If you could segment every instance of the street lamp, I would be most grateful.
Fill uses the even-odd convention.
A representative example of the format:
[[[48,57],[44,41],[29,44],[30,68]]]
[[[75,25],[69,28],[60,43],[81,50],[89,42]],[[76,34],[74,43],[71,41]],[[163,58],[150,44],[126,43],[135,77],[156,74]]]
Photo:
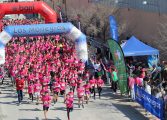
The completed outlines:
[[[144,5],[149,5],[154,6],[158,8],[158,13],[160,17],[160,6],[158,1],[157,0],[157,4],[155,4],[149,3],[145,0],[141,3]]]
[[[63,0],[63,3],[65,7],[65,12],[67,18],[67,1],[65,0]]]

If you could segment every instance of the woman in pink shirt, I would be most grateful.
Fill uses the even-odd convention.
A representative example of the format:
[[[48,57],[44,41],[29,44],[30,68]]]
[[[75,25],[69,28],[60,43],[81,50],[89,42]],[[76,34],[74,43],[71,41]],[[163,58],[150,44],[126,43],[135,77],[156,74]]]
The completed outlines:
[[[65,101],[67,110],[67,114],[68,120],[70,120],[70,112],[74,111],[73,110],[73,103],[74,99],[71,97],[70,96],[69,92],[66,96],[66,100]]]
[[[30,100],[31,98],[33,103],[33,99],[34,87],[33,82],[31,81],[28,86],[28,90],[29,98]]]
[[[84,109],[84,103],[83,105],[84,101],[84,96],[85,90],[84,88],[80,83],[77,89],[78,103],[79,109],[82,101],[82,106]]]
[[[97,87],[99,95],[99,100],[101,96],[102,86],[104,85],[104,81],[100,78],[102,77],[100,75],[97,80]]]
[[[61,82],[60,80],[60,94],[64,96],[64,100],[65,100],[65,96],[66,88],[66,83],[64,79],[63,78]]]
[[[38,106],[39,102],[40,92],[42,88],[42,86],[39,81],[38,79],[34,85],[34,91],[37,101],[36,105],[37,104]]]
[[[48,92],[45,92],[45,94],[42,98],[43,106],[44,115],[46,120],[47,120],[47,114],[51,101],[51,97]]]
[[[128,80],[129,80],[128,84],[129,82],[129,86],[131,97],[134,101],[135,97],[135,90],[134,92],[135,79],[133,77],[129,77]]]
[[[89,81],[90,85],[90,91],[92,95],[94,92],[94,98],[95,100],[96,90],[95,92],[96,84],[96,80],[93,75],[92,77]]]
[[[54,93],[53,98],[54,105],[56,102],[57,102],[59,93],[60,93],[60,89],[61,87],[59,82],[55,81],[54,81],[52,85],[53,95]]]

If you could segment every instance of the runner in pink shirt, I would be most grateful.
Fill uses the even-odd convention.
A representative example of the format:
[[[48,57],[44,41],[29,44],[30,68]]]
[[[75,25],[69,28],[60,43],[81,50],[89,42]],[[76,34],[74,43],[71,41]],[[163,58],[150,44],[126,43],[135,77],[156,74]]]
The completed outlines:
[[[86,102],[88,105],[90,94],[90,89],[91,87],[89,82],[87,81],[85,85],[84,84],[86,98]]]
[[[74,100],[74,93],[72,89],[73,88],[70,88],[70,92],[67,93],[69,94],[70,98],[73,98]]]
[[[36,83],[34,85],[34,93],[36,97],[37,101],[36,105],[38,105],[39,104],[40,92],[42,88],[42,86],[39,81],[40,80],[36,80]]]
[[[70,78],[70,85],[72,88],[73,92],[75,92],[75,89],[77,85],[76,80],[75,78]]]
[[[100,78],[102,77],[100,75],[97,80],[97,87],[99,95],[99,100],[101,96],[102,86],[104,85],[104,81]]]
[[[61,82],[60,80],[60,94],[64,96],[64,100],[65,102],[65,97],[66,87],[66,83],[64,79],[63,78]]]
[[[90,91],[92,95],[94,92],[94,100],[96,96],[96,90],[95,92],[96,84],[96,79],[94,77],[93,75],[92,77],[89,81],[90,85]]]
[[[78,103],[79,109],[82,101],[82,106],[84,109],[84,103],[83,105],[84,101],[84,96],[85,90],[84,88],[80,83],[77,89]]]
[[[56,81],[54,81],[52,85],[53,95],[54,93],[53,98],[54,105],[58,100],[58,96],[60,92],[60,87],[61,89],[60,83]]]
[[[44,115],[46,120],[47,120],[47,114],[51,101],[51,97],[48,92],[45,92],[45,94],[42,98],[43,106]]]
[[[33,101],[34,88],[33,82],[31,81],[28,86],[28,89],[29,99],[32,99],[32,103]]]
[[[70,97],[70,96],[69,92],[66,96],[66,100],[65,101],[67,110],[67,114],[68,120],[70,120],[70,112],[74,111],[73,110],[73,105],[74,99]]]

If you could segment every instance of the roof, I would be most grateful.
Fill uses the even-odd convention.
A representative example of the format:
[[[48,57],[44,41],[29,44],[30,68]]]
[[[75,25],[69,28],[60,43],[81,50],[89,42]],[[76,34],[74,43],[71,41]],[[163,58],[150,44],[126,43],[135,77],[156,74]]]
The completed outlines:
[[[152,55],[157,55],[159,54],[159,50],[156,49],[147,45],[136,38],[137,37],[132,36],[127,42],[122,44],[121,46],[124,53],[124,56],[137,56]]]

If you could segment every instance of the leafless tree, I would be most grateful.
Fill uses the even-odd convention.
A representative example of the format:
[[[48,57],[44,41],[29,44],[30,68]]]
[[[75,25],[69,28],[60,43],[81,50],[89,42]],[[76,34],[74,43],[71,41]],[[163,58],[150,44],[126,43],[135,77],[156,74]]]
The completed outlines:
[[[167,21],[167,15],[165,19],[165,20],[160,22],[159,25],[158,32],[160,37],[159,40],[155,41],[154,41],[153,45],[154,43],[154,46],[160,50],[160,59],[162,60],[166,60],[167,58],[167,24],[166,19]]]
[[[81,24],[82,31],[88,35],[92,35],[97,36],[103,40],[105,41],[106,40],[109,38],[109,17],[110,15],[114,15],[116,16],[119,12],[119,10],[113,6],[109,6],[102,4],[91,4],[87,9],[83,8],[75,9],[71,8],[68,12],[69,13],[68,16],[69,19],[72,20],[78,21],[77,17],[79,16],[79,20]],[[121,33],[124,32],[126,27],[126,23],[121,23],[120,25],[118,22],[119,26],[119,34],[123,34]]]

